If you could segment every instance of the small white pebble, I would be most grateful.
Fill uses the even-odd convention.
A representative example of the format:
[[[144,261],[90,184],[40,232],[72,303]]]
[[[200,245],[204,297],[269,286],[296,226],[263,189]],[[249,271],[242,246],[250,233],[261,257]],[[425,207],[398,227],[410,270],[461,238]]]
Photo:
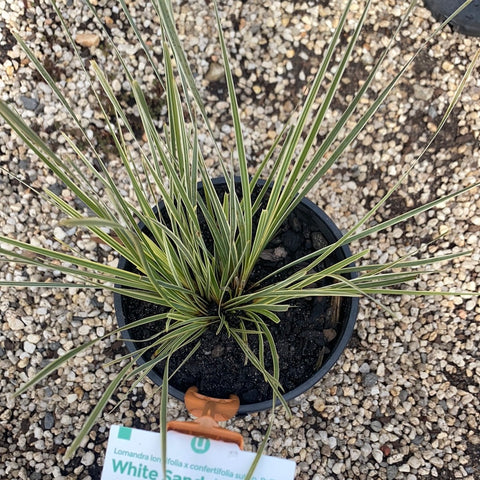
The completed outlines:
[[[89,451],[90,452],[87,452],[82,456],[81,463],[86,466],[89,466],[93,464],[95,460],[95,456],[94,453]]]
[[[34,353],[35,349],[36,349],[36,345],[28,341],[25,341],[23,345],[23,348],[25,352],[30,354]]]
[[[91,327],[88,325],[81,325],[83,326],[79,327],[78,332],[81,335],[88,335],[89,331],[90,333]]]

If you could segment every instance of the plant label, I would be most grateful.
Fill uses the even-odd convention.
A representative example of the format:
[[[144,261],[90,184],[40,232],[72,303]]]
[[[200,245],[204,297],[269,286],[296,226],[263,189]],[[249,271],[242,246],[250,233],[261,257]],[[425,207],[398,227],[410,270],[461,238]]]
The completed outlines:
[[[191,436],[172,431],[167,433],[167,476],[165,480],[240,480],[244,479],[255,457],[255,453],[242,451],[235,444]],[[159,433],[113,425],[110,432],[101,480],[162,480],[161,442]],[[280,458],[263,455],[260,460],[251,480],[293,480],[296,466],[294,461]]]

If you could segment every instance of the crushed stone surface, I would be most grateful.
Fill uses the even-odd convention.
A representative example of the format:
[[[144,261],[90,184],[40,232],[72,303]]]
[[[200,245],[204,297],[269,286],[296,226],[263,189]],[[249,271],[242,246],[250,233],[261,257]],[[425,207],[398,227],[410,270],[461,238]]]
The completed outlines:
[[[296,480],[397,479],[480,479],[480,307],[475,297],[405,295],[362,300],[355,333],[339,362],[318,385],[291,402],[291,418],[280,408],[266,453],[294,460],[297,465]],[[30,480],[69,479],[99,479],[110,425],[115,423],[158,431],[160,397],[149,379],[135,387],[115,411],[113,401],[71,461],[64,462],[63,454],[120,366],[109,363],[124,353],[122,342],[113,337],[98,344],[19,398],[11,398],[13,392],[47,362],[81,343],[116,328],[111,294],[81,290],[15,289],[2,287],[0,299],[0,478]],[[362,133],[310,196],[345,231],[354,225],[416,160],[413,170],[395,195],[374,216],[376,223],[477,182],[480,176],[480,68],[477,64],[453,113],[431,147],[417,160],[438,125],[480,42],[445,28],[418,56]],[[300,101],[327,47],[344,2],[259,0],[218,1],[237,88],[249,162],[252,172]],[[10,30],[16,29],[59,84],[87,132],[113,170],[119,165],[104,133],[104,125],[78,58],[74,53],[49,2],[0,0],[0,94],[60,153],[68,152],[61,131],[75,137],[79,133],[50,89],[19,49]],[[471,254],[440,266],[417,283],[417,289],[478,292],[480,281],[480,189],[475,189],[411,220],[351,246],[354,251],[369,248],[371,262],[393,261],[418,249],[421,255],[471,250]],[[62,186],[2,122],[0,132],[0,233],[43,246],[76,245],[89,258],[115,263],[115,257],[85,233],[58,225],[61,215],[35,193],[44,186],[72,201]],[[213,127],[227,152],[232,147],[233,135],[211,2],[173,1],[180,36],[212,119]],[[324,137],[352,99],[395,30],[409,2],[374,0],[345,76],[319,136]],[[58,1],[87,70],[94,59],[106,74],[134,125],[136,117],[127,83],[104,32],[81,0]],[[120,51],[147,94],[147,100],[160,123],[165,111],[153,73],[116,1],[92,0]],[[411,14],[360,108],[366,109],[373,98],[439,25],[421,4]],[[157,58],[161,36],[152,6],[145,0],[127,1]],[[243,433],[248,450],[256,450],[267,427],[268,411],[233,419],[229,426]],[[2,263],[0,278],[8,280],[45,280],[45,271]],[[355,2],[340,45],[353,33],[362,3]],[[185,406],[171,397],[168,410],[170,419],[186,419]],[[204,154],[213,176],[218,174],[215,152],[206,145]],[[127,386],[115,397],[116,401],[129,390]],[[393,318],[377,302],[395,313]],[[333,78],[334,70],[328,71],[327,82]]]

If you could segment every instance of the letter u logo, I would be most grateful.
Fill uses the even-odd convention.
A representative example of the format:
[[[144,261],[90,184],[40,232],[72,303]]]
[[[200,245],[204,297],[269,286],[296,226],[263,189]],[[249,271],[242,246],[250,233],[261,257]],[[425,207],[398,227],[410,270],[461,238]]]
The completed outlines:
[[[210,445],[210,440],[204,438],[196,437],[192,439],[191,443],[191,447],[194,452],[198,454],[202,454],[206,453],[209,449]]]

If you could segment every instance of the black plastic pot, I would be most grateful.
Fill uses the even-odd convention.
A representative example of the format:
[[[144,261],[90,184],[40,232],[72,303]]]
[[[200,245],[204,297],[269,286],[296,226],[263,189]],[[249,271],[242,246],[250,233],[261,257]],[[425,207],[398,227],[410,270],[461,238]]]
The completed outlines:
[[[353,332],[358,312],[358,298],[342,298],[341,316],[338,321],[339,326],[335,342],[330,352],[319,369],[306,381],[284,394],[285,401],[290,401],[312,387],[324,377],[337,361],[347,345]],[[343,236],[332,220],[317,206],[309,200],[304,198],[297,208],[303,214],[307,214],[311,220],[321,232],[329,244],[333,243]],[[115,294],[114,301],[118,325],[121,327],[129,323],[125,317],[123,301],[128,301],[127,297]],[[262,401],[255,403],[241,404],[238,413],[243,414],[269,409],[272,401]],[[335,261],[343,260],[351,256],[351,252],[347,246],[343,246],[335,251],[332,256]],[[130,330],[121,332],[129,352],[136,352],[136,343],[131,341]],[[178,399],[183,401],[185,393],[170,385],[169,393]],[[158,385],[162,384],[162,377],[152,370],[148,375],[153,382]],[[118,266],[123,269],[127,267],[127,262],[124,258],[120,258]],[[223,178],[212,180],[215,185],[226,184]],[[143,364],[146,360],[141,358],[138,363]],[[162,211],[162,203],[157,208]],[[145,227],[140,223],[141,228]]]
[[[465,35],[474,36],[480,36],[480,0],[474,0],[449,22],[449,25],[456,31]],[[426,8],[428,8],[436,19],[441,22],[445,20],[457,10],[461,5],[465,3],[465,0],[425,0],[424,3]]]

